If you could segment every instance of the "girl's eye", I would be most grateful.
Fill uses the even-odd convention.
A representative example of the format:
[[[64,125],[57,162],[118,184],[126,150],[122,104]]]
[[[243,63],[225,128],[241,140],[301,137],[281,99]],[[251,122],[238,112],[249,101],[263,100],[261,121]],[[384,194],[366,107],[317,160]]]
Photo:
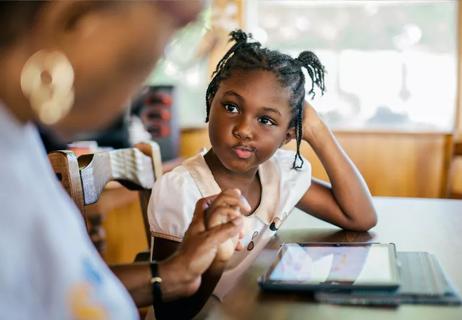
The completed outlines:
[[[275,121],[268,117],[260,117],[258,120],[260,123],[266,126],[272,126],[276,125]]]
[[[239,111],[238,107],[232,104],[225,104],[223,105],[226,111],[230,113],[238,113]]]

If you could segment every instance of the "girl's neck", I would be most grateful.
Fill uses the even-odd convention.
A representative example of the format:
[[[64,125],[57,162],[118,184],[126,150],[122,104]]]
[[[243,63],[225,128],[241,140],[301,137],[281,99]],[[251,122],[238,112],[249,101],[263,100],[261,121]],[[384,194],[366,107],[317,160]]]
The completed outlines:
[[[257,177],[258,167],[252,170],[244,173],[238,173],[231,171],[225,167],[223,165],[216,155],[211,148],[204,156],[205,160],[211,171],[215,179],[220,178],[218,179],[228,181],[232,184],[251,184]]]
[[[262,189],[258,172],[258,168],[242,174],[230,171],[226,167],[225,168],[211,148],[204,157],[206,162],[210,169],[214,178],[221,190],[224,190],[234,188],[238,188],[246,198],[252,208],[252,212],[258,207],[261,197],[261,191]]]

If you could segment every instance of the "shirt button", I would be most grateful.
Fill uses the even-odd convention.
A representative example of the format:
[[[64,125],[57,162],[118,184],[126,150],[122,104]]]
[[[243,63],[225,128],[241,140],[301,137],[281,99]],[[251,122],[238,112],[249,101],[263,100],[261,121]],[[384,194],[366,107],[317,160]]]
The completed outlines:
[[[250,241],[247,247],[248,252],[249,251],[253,250],[254,246],[254,242],[252,241]]]
[[[277,216],[276,219],[275,217],[270,225],[270,230],[275,231],[277,231],[281,225],[282,222],[281,221]]]

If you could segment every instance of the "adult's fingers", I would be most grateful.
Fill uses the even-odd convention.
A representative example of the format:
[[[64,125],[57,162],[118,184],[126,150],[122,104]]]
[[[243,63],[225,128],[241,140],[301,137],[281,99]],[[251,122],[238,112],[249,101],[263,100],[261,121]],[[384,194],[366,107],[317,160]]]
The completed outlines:
[[[189,232],[195,233],[204,231],[206,229],[205,224],[205,212],[209,206],[209,200],[206,198],[201,198],[203,199],[199,199],[196,203],[194,214],[190,225],[188,229]]]
[[[216,226],[216,225],[225,223],[239,217],[241,217],[241,214],[239,210],[234,209],[230,207],[218,207],[213,210],[209,209],[207,213],[206,223],[206,227],[209,228]]]
[[[243,226],[243,217],[238,217],[224,224],[221,224],[210,229],[206,231],[207,243],[213,247],[221,244],[227,240],[238,235]]]
[[[187,233],[194,234],[204,231],[206,228],[205,222],[209,220],[206,212],[210,212],[210,216],[218,215],[222,215],[224,219],[217,219],[223,221],[229,221],[241,215],[235,210],[228,210],[237,207],[243,212],[250,212],[250,206],[245,198],[241,196],[241,192],[237,189],[228,189],[218,195],[215,195],[200,199],[196,203],[195,209],[191,224],[188,229]],[[226,209],[223,207],[229,207]]]
[[[228,207],[239,208],[242,213],[250,213],[251,208],[248,202],[238,189],[228,189],[223,192],[217,196],[215,200],[210,204],[210,208],[213,209],[217,207],[224,206]]]
[[[216,199],[219,194],[217,194],[213,195],[206,197],[202,198],[205,199],[209,207],[215,199]]]

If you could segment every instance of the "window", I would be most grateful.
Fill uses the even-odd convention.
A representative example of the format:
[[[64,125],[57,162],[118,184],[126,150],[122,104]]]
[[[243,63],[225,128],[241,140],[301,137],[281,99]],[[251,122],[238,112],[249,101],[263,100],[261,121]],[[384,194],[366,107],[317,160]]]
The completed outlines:
[[[205,34],[210,30],[211,16],[211,9],[209,8],[202,13],[198,19],[181,30],[177,32],[165,50],[164,57],[159,61],[147,82],[151,85],[173,85],[175,89],[174,94],[176,109],[178,113],[181,127],[199,126],[204,124],[206,115],[205,96],[206,89],[209,82],[208,68],[209,60],[207,54],[201,53],[205,44]]]
[[[357,129],[415,131],[452,131],[454,121],[456,96],[457,42],[457,1],[439,0],[415,1],[411,0],[399,1],[317,1],[313,0],[291,1],[250,0],[246,2],[246,29],[265,45],[296,56],[303,50],[311,50],[317,54],[327,68],[326,93],[322,98],[316,97],[313,103],[317,110],[332,127],[339,129]]]

